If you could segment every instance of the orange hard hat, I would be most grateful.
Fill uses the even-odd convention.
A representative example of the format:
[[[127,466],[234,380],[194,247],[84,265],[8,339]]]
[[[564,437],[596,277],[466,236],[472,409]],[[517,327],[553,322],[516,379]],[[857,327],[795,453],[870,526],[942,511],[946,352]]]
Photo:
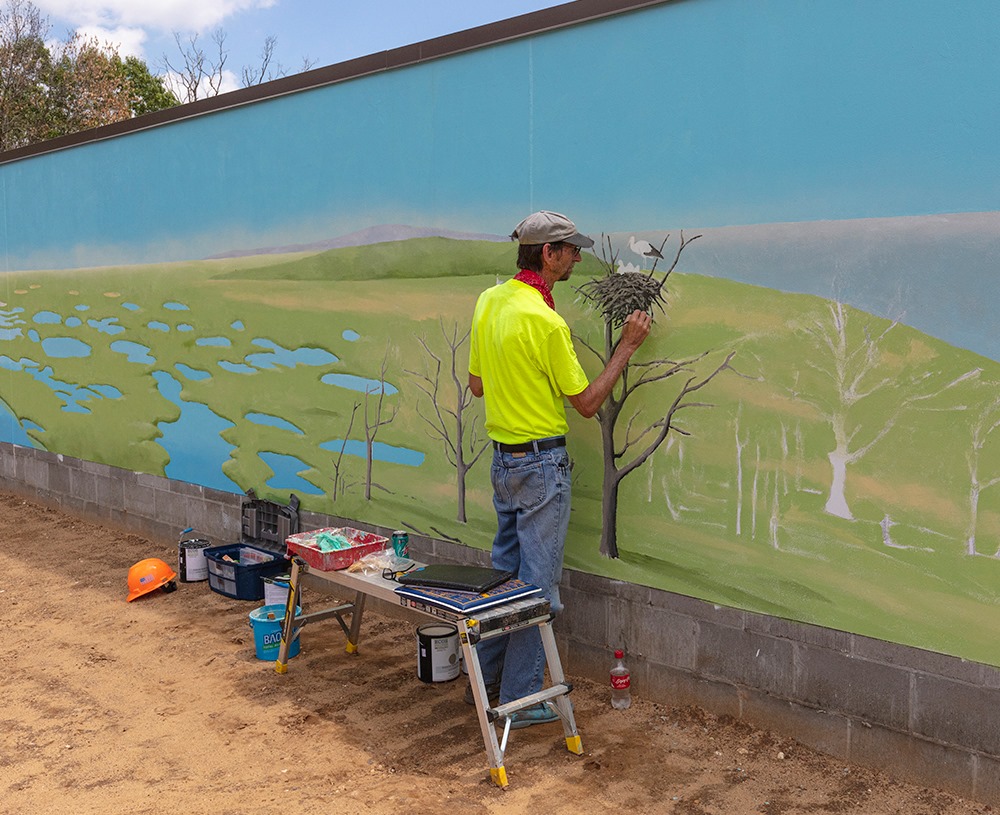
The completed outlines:
[[[126,601],[130,602],[163,586],[165,592],[170,592],[176,589],[175,579],[177,575],[166,562],[157,558],[148,558],[138,562],[131,567],[128,573],[128,582],[129,594]]]

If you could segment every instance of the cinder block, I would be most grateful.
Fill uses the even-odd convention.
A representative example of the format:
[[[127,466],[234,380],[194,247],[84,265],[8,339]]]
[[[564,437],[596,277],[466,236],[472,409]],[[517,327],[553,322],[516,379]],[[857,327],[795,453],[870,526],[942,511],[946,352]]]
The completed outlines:
[[[699,620],[697,638],[695,664],[697,673],[707,677],[716,678],[762,690],[767,693],[785,698],[793,698],[794,680],[793,645],[788,641],[740,629],[736,629]]]
[[[913,729],[916,733],[938,741],[954,744],[1000,757],[1000,690],[974,686],[952,679],[917,674],[915,683]]]
[[[608,636],[608,601],[606,597],[576,590],[571,587],[564,589],[560,587],[560,595],[565,611],[556,618],[555,628],[573,642],[577,641],[591,643],[598,647],[605,647]]]
[[[796,698],[803,704],[859,718],[870,723],[879,724],[902,731],[909,728],[910,672],[904,669],[864,660],[851,655],[804,645],[797,645],[795,686],[790,698]]]
[[[972,797],[976,800],[1000,807],[1000,760],[982,755],[975,755],[975,761],[974,780]]]
[[[73,496],[86,503],[96,502],[97,498],[97,492],[95,476],[83,468],[75,468],[70,471],[70,491]]]
[[[916,738],[909,734],[901,733],[877,726],[866,727],[853,721],[850,739],[850,761],[883,771],[903,780],[925,786],[937,787],[962,796],[972,796],[973,790],[975,756],[970,752]]]
[[[852,645],[852,635],[848,633],[762,614],[747,612],[746,617],[746,629],[770,636],[777,637],[846,653],[850,652]]]
[[[983,680],[984,666],[978,663],[951,656],[913,647],[857,635],[853,637],[852,653],[856,656],[868,660],[906,667],[915,671],[948,677],[975,684],[981,684]]]
[[[741,629],[746,628],[746,612],[741,610],[710,603],[703,600],[669,592],[651,591],[651,604],[663,607],[672,611],[692,617],[698,620],[705,620],[717,625],[721,625]]]
[[[849,752],[849,738],[851,723],[847,717],[836,714],[805,707],[788,700],[784,700],[747,688],[741,688],[741,717],[756,726],[775,731],[809,748],[840,759],[847,759]]]
[[[97,476],[95,480],[97,496],[97,501],[108,513],[107,517],[115,517],[112,513],[116,514],[121,512],[124,508],[124,492],[122,479],[118,478],[114,472],[106,476]]]
[[[633,608],[631,614],[631,624],[628,630],[626,640],[630,645],[630,652],[659,664],[690,671],[695,669],[696,642],[698,634],[698,623],[690,617],[665,609],[647,606]]]
[[[740,715],[740,698],[738,688],[730,683],[696,676],[684,671],[677,670],[665,665],[643,660],[637,667],[636,679],[637,695],[645,699],[674,706],[699,706],[719,716],[727,715],[737,719]]]

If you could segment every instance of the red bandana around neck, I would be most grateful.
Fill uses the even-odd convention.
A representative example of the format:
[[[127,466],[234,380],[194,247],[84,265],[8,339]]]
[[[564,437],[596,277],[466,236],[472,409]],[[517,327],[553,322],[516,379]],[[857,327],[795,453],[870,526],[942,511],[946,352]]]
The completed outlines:
[[[555,310],[555,306],[550,287],[538,273],[531,270],[523,269],[513,278],[532,287],[539,291],[546,303],[551,309]]]

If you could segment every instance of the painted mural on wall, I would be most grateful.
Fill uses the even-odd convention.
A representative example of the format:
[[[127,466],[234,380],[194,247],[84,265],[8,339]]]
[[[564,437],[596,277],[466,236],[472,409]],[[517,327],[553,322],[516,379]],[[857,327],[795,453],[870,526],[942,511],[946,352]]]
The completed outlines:
[[[815,62],[817,47],[853,28],[844,4],[815,4],[808,15],[786,2],[751,20],[740,3],[704,0],[664,6],[91,145],[2,166],[6,269],[0,288],[0,439],[235,492],[300,497],[306,507],[488,549],[494,521],[481,407],[465,390],[469,321],[478,293],[515,273],[516,247],[503,237],[526,212],[545,207],[569,213],[599,244],[555,294],[586,369],[596,375],[616,335],[615,301],[656,287],[655,326],[613,399],[593,421],[571,416],[574,501],[566,565],[709,600],[1000,664],[995,637],[1000,587],[1000,344],[990,303],[1000,240],[995,130],[997,113],[967,97],[962,132],[897,114],[948,102],[954,82],[910,96],[920,72],[982,75],[999,53],[951,20],[965,47],[927,66],[910,60],[914,41],[942,41],[938,17],[911,13],[904,34],[885,8],[870,22],[885,39],[836,45],[909,68],[873,90],[865,72]],[[653,95],[664,104],[614,132],[540,100],[567,84],[594,95],[613,87],[623,106],[652,92],[632,67],[593,57],[609,42],[647,54],[644,74],[714,91],[680,99],[659,84]],[[868,112],[866,133],[827,114],[849,96]],[[823,87],[826,104],[791,94],[790,81]],[[796,41],[775,66],[755,60],[788,37]],[[669,60],[650,46],[668,29],[679,46]],[[477,125],[456,133],[450,113],[460,109]],[[803,77],[789,78],[788,63],[804,57]],[[753,68],[755,88],[735,80]]]

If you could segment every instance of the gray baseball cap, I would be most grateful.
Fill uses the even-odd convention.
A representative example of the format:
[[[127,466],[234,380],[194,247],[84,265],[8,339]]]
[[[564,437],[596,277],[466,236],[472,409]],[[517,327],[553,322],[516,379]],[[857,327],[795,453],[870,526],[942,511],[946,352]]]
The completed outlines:
[[[535,245],[548,243],[565,242],[581,248],[591,248],[595,242],[590,238],[579,233],[574,223],[568,218],[562,214],[548,211],[539,211],[530,215],[519,223],[510,236],[523,245]]]

